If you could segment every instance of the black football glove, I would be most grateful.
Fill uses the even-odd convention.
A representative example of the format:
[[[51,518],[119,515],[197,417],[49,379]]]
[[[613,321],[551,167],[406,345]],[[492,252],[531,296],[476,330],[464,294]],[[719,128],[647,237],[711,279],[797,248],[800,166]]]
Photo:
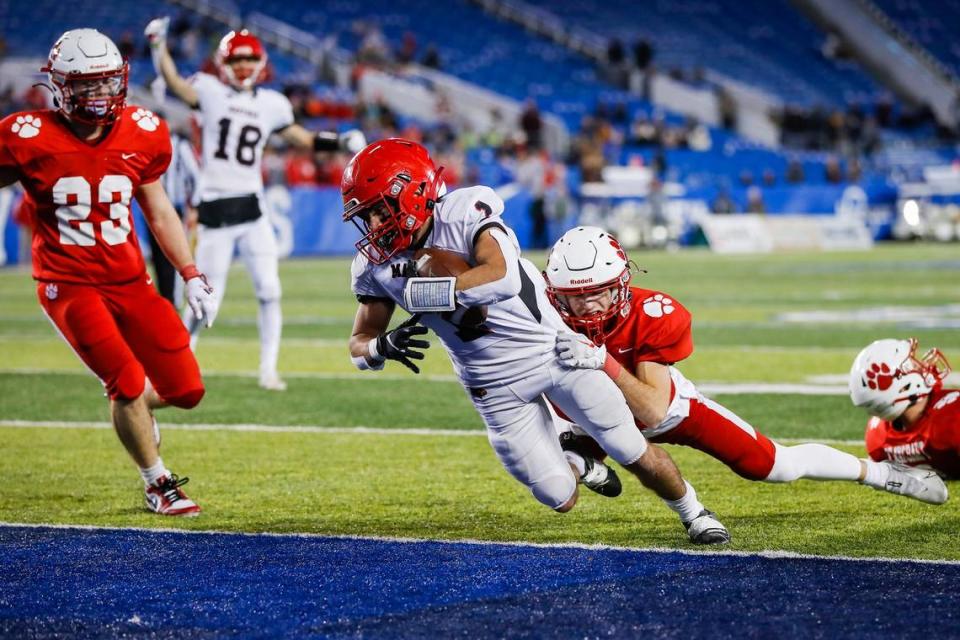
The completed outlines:
[[[414,338],[414,336],[425,335],[428,331],[427,327],[417,325],[420,319],[420,314],[415,314],[407,320],[390,331],[379,335],[376,339],[376,351],[383,358],[398,361],[417,374],[420,372],[419,367],[410,360],[424,360],[424,353],[413,349],[427,349],[431,344],[427,341]]]

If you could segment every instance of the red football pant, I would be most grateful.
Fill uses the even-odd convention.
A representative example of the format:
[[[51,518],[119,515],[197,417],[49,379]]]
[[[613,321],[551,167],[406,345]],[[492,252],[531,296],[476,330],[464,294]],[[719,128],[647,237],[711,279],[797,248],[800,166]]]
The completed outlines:
[[[189,348],[189,336],[172,305],[158,294],[145,278],[135,282],[121,285],[92,285],[39,282],[37,288],[39,301],[47,315],[84,363],[101,379],[111,399],[134,400],[142,394],[147,376],[157,393],[166,403],[183,408],[193,408],[205,393],[197,361]]]
[[[740,476],[750,480],[763,480],[769,475],[773,467],[776,453],[773,442],[733,413],[717,403],[705,398],[703,403],[693,398],[690,402],[690,414],[678,426],[659,436],[648,438],[651,442],[683,445],[700,450],[724,463]]]

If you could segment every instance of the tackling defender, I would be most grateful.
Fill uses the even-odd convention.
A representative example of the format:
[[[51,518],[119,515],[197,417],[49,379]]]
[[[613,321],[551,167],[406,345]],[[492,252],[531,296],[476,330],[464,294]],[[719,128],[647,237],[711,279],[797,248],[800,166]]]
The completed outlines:
[[[648,443],[633,425],[632,415],[615,385],[600,372],[561,368],[553,349],[559,332],[567,331],[556,311],[545,301],[543,281],[532,264],[520,257],[518,241],[502,220],[503,202],[491,188],[479,186],[447,193],[440,174],[424,146],[397,138],[372,143],[352,159],[343,176],[344,220],[354,222],[363,233],[352,268],[352,288],[359,303],[349,347],[353,362],[360,370],[379,370],[391,358],[419,373],[411,359],[421,359],[428,342],[415,338],[428,330],[414,325],[418,320],[437,334],[452,360],[457,375],[486,424],[491,445],[506,470],[529,489],[537,500],[561,513],[572,509],[578,498],[577,478],[563,456],[544,395],[578,420],[612,455],[677,512],[694,543],[712,544],[730,541],[726,529],[700,502],[665,451]],[[437,248],[460,255],[472,267],[455,277],[417,277],[422,264],[413,259],[420,248]],[[389,323],[397,304],[415,316],[388,332]],[[485,314],[470,313],[485,306]]]
[[[567,324],[579,334],[559,333],[556,350],[565,368],[604,370],[624,394],[639,428],[651,442],[685,445],[706,452],[746,479],[788,483],[798,479],[857,481],[874,488],[940,505],[948,498],[946,485],[935,474],[892,463],[858,459],[850,454],[821,444],[779,445],[726,408],[704,396],[672,365],[688,357],[693,351],[690,314],[679,302],[662,292],[630,286],[634,266],[614,237],[595,227],[578,227],[567,232],[552,248],[544,275],[550,300]],[[569,458],[577,465],[582,458],[602,457],[594,442],[583,436],[561,434]]]
[[[921,359],[916,357],[917,339],[905,340],[884,339],[876,341],[861,351],[852,365],[849,383],[851,398],[855,406],[865,409],[872,417],[867,426],[865,440],[867,452],[873,460],[932,468],[945,478],[960,479],[960,390],[943,388],[944,381],[952,369],[944,356],[938,349],[931,349]]]
[[[287,388],[277,369],[282,328],[281,287],[279,276],[279,252],[275,233],[263,209],[262,154],[269,137],[275,133],[292,146],[319,151],[359,151],[366,143],[362,132],[353,130],[340,135],[330,132],[313,133],[295,123],[290,101],[281,93],[257,86],[267,65],[267,54],[259,39],[247,31],[232,31],[223,37],[215,54],[219,77],[199,71],[188,80],[179,74],[165,43],[169,17],[151,20],[145,30],[152,46],[155,68],[175,95],[200,114],[202,135],[199,219],[196,258],[198,266],[207,274],[220,303],[226,289],[228,269],[237,249],[252,279],[258,303],[258,325],[260,340],[259,386],[265,389],[282,391]],[[195,348],[200,326],[187,315],[185,319],[191,334],[191,346]]]
[[[0,188],[19,180],[36,208],[34,216],[33,269],[39,301],[47,317],[84,363],[101,380],[109,395],[114,429],[144,478],[147,506],[158,514],[180,516],[198,515],[200,508],[179,488],[189,480],[170,473],[159,456],[159,434],[152,411],[167,404],[188,409],[199,403],[205,391],[188,336],[175,310],[151,285],[131,219],[131,198],[135,196],[160,247],[184,280],[186,296],[192,312],[209,327],[217,311],[217,302],[202,273],[193,264],[181,223],[159,180],[171,160],[170,137],[165,122],[146,109],[126,105],[128,66],[112,41],[95,29],[77,29],[65,32],[54,44],[45,67],[54,96],[56,109],[16,113],[0,121]]]

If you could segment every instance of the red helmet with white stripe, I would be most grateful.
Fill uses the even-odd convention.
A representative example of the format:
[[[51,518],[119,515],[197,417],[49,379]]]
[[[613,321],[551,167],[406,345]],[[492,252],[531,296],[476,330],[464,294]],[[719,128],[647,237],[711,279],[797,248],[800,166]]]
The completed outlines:
[[[259,39],[244,28],[240,31],[232,31],[225,35],[221,40],[216,53],[216,61],[219,73],[222,80],[239,89],[249,89],[261,80],[265,72],[267,61],[267,53]]]

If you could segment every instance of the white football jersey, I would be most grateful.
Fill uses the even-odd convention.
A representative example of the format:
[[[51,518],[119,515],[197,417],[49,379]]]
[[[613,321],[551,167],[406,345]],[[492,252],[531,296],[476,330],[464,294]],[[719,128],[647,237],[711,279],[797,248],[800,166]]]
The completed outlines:
[[[456,373],[466,387],[483,387],[516,382],[555,357],[556,333],[565,328],[561,318],[548,301],[542,276],[533,264],[521,257],[520,270],[522,285],[520,294],[487,307],[486,321],[478,328],[457,326],[450,321],[450,313],[423,313],[421,322],[437,335],[448,352]],[[491,225],[503,229],[520,251],[516,236],[501,220],[504,206],[500,197],[489,187],[478,186],[451,191],[439,200],[433,216],[433,227],[424,246],[459,253],[471,266],[476,264],[473,252],[475,237]],[[389,299],[403,307],[406,278],[416,275],[412,250],[398,254],[382,265],[373,265],[360,253],[352,263],[352,290],[358,296]]]
[[[200,72],[189,79],[198,96],[200,123],[202,132],[200,200],[204,202],[224,198],[261,193],[263,189],[261,166],[263,150],[271,134],[294,123],[292,107],[288,99],[279,92],[258,87],[251,91],[239,91],[209,74]]]

